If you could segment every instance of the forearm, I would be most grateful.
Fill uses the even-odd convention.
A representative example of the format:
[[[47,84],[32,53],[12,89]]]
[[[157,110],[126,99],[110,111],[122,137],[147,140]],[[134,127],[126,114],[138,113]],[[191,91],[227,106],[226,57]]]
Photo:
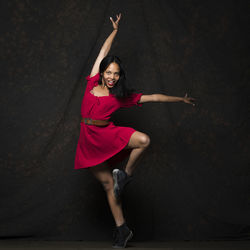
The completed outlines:
[[[112,32],[105,41],[101,49],[101,51],[104,55],[105,56],[107,55],[110,50],[111,46],[116,35],[118,31],[118,29],[114,29]]]
[[[162,94],[154,94],[156,102],[180,102],[184,101],[184,98],[183,97],[169,96]]]

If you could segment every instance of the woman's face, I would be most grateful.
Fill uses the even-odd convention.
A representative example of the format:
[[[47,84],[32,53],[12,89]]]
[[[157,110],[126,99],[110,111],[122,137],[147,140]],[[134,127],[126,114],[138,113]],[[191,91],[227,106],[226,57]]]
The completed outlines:
[[[118,82],[120,75],[120,69],[118,64],[114,62],[110,64],[103,73],[102,76],[102,83],[106,85],[108,88],[112,88]]]

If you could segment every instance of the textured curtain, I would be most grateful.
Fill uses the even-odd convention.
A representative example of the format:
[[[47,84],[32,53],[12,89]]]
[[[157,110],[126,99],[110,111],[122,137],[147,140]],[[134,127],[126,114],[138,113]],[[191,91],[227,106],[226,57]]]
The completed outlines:
[[[250,78],[249,61],[249,14],[250,8],[249,1],[147,0],[143,1],[61,0],[28,1],[28,0],[0,1],[1,34],[0,38],[1,76],[0,107],[1,111],[0,202],[0,237],[51,240],[110,240],[114,223],[102,186],[87,169],[74,170],[74,157],[80,129],[80,107],[86,84],[86,77],[89,73],[102,44],[112,30],[109,17],[122,12],[119,32],[114,42],[110,53],[119,56],[125,66],[129,85],[147,94],[159,93],[176,96],[184,96],[186,92],[197,100],[196,107],[182,103],[146,103],[140,108],[136,107],[117,111],[112,118],[116,125],[129,126],[150,136],[152,143],[136,168],[134,181],[128,186],[124,195],[123,204],[126,220],[135,233],[135,240],[219,240],[250,239],[250,232],[249,111],[249,82]],[[126,165],[126,161],[117,167]]]

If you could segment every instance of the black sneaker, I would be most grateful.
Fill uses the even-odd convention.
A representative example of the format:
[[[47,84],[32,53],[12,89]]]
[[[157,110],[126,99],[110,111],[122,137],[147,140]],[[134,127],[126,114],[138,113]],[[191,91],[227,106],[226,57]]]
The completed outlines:
[[[126,184],[132,180],[132,177],[127,175],[127,173],[125,171],[117,169],[115,169],[113,170],[114,188],[114,194],[117,200],[118,199],[119,199],[121,195],[122,191]]]
[[[114,248],[125,248],[127,244],[128,240],[129,240],[133,237],[133,233],[127,226],[125,222],[124,224],[116,228],[116,230],[114,234],[114,244],[111,246]]]

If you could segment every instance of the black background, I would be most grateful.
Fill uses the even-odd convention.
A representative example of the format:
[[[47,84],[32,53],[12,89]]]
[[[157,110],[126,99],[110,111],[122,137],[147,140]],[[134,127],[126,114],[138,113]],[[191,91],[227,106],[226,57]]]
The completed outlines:
[[[27,1],[1,1],[0,27],[1,85],[1,105],[0,232],[1,238],[14,238],[58,240],[110,240],[114,223],[103,188],[87,169],[74,170],[74,158],[80,127],[80,107],[86,84],[85,78],[89,73],[102,44],[113,28],[108,17],[122,12],[119,32],[114,42],[110,53],[119,56],[125,65],[129,85],[146,94],[159,93],[183,97],[186,92],[197,99],[197,107],[181,103],[145,103],[142,107],[120,110],[113,117],[114,124],[132,127],[151,136],[151,144],[136,170],[134,182],[129,185],[124,195],[123,205],[128,224],[135,232],[134,240],[206,240],[249,239],[250,234],[249,121],[249,81],[250,77],[249,56],[249,25],[250,1],[200,1],[196,0],[118,1],[63,0]]]

